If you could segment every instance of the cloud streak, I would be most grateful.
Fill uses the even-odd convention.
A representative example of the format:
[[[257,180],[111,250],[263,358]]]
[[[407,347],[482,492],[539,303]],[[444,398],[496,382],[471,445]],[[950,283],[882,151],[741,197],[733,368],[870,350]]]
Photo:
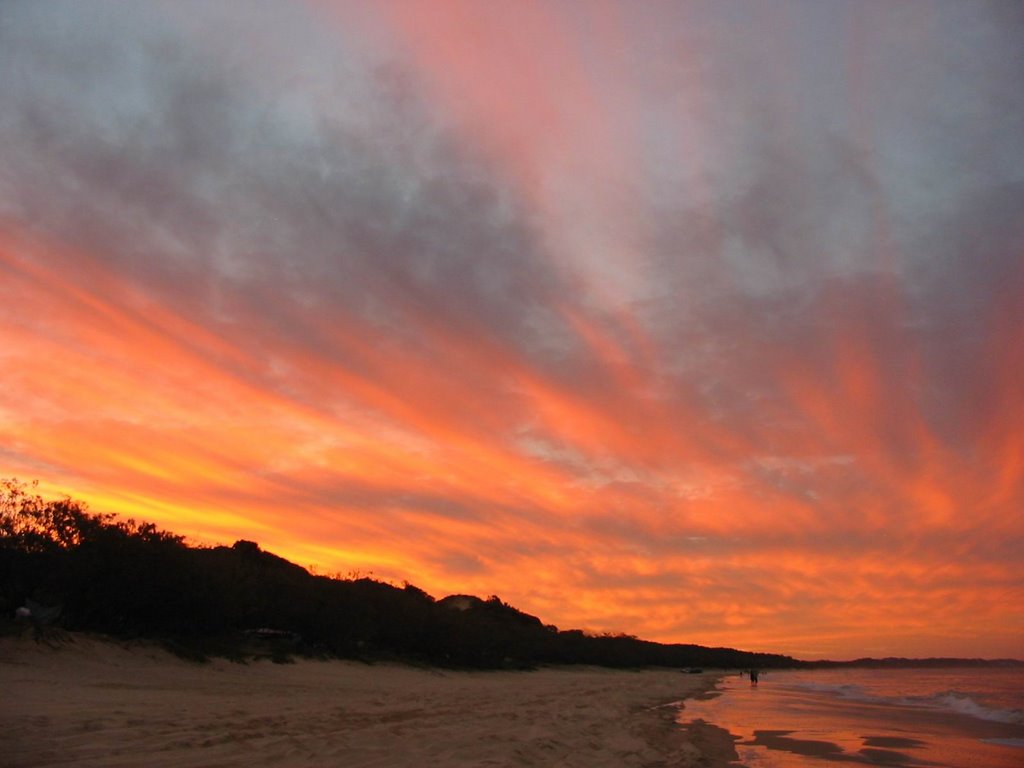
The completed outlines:
[[[475,3],[314,3],[262,8],[43,2],[0,10],[0,170],[0,469],[88,498],[96,508],[141,516],[209,542],[248,536],[300,562],[412,581],[433,592],[494,593],[559,625],[811,655],[1021,653],[1024,441],[1021,403],[1024,173],[1021,16],[1005,5],[785,3],[771,10],[734,3],[481,6]]]

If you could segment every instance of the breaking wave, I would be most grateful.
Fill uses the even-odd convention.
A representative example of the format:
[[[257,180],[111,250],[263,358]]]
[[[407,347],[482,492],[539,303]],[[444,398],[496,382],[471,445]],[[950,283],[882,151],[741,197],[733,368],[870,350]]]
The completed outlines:
[[[980,704],[968,695],[957,691],[948,691],[932,697],[926,697],[921,705],[928,706],[932,700],[941,708],[950,710],[984,720],[1006,723],[1024,724],[1024,713],[1020,710],[1010,710],[987,707]],[[916,704],[913,698],[906,701],[911,705]]]
[[[955,690],[949,690],[926,696],[908,696],[892,697],[873,695],[859,685],[849,684],[830,685],[813,682],[800,682],[797,687],[810,690],[837,695],[845,699],[872,703],[914,707],[950,711],[982,720],[1012,724],[1024,724],[1024,712],[1019,709],[1004,709],[983,705],[966,693]]]

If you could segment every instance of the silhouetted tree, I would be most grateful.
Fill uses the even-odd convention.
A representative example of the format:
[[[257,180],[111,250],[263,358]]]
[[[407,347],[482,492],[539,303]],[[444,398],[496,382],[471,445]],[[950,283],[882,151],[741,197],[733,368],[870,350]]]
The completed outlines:
[[[792,658],[688,645],[660,645],[622,634],[593,636],[578,630],[561,631],[491,595],[487,600],[460,594],[437,601],[411,583],[398,587],[369,577],[345,578],[322,577],[260,548],[256,542],[240,540],[230,547],[189,547],[182,537],[149,524],[89,512],[85,504],[67,497],[47,502],[30,486],[13,480],[0,480],[0,610],[9,614],[26,599],[63,606],[60,622],[67,629],[98,631],[122,637],[147,637],[162,640],[194,656],[238,654],[255,649],[253,637],[289,638],[289,651],[368,659],[400,658],[436,664],[486,668],[531,666],[540,663],[584,663],[618,667],[661,666],[792,666]],[[279,660],[284,656],[277,648],[271,655]]]

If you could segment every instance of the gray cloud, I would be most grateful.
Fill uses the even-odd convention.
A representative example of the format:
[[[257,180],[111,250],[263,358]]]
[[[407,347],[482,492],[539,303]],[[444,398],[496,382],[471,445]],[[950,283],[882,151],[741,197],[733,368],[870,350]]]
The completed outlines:
[[[677,85],[705,129],[720,129],[706,145],[717,155],[694,160],[709,169],[700,203],[687,165],[659,156],[658,184],[650,189],[649,248],[655,259],[650,299],[641,307],[677,377],[672,391],[699,392],[709,411],[731,419],[739,429],[758,419],[750,404],[776,418],[779,350],[799,359],[826,386],[841,350],[835,346],[840,334],[862,336],[877,365],[881,391],[897,393],[891,405],[910,402],[953,444],[970,442],[986,420],[977,418],[999,376],[984,372],[994,310],[1009,286],[1019,284],[1024,202],[1024,107],[1019,86],[1024,78],[1024,16],[1006,4],[909,3],[901,6],[798,4],[768,9],[740,4],[710,18],[700,33],[723,53],[701,62],[701,92],[685,91],[693,70],[679,69]],[[771,35],[748,35],[763,10]],[[681,116],[652,108],[650,119],[677,122]],[[891,435],[892,454],[901,454],[903,437]],[[666,98],[664,70],[654,99]],[[910,31],[924,16],[929,27]]]
[[[453,134],[418,96],[414,79],[401,64],[322,50],[316,82],[289,83],[310,74],[296,71],[261,80],[237,46],[211,48],[168,23],[157,8],[125,14],[106,4],[44,4],[6,7],[1,41],[4,70],[18,73],[0,85],[5,110],[0,132],[7,150],[0,172],[6,214],[84,247],[109,265],[205,314],[219,298],[221,315],[255,295],[266,322],[295,341],[308,342],[317,332],[274,306],[295,305],[315,319],[317,310],[337,304],[371,328],[383,328],[414,345],[420,342],[417,315],[427,315],[448,329],[477,328],[526,353],[546,346],[536,330],[548,321],[545,308],[564,282],[547,261],[527,215],[486,160]],[[291,16],[275,46],[284,47],[316,31]],[[332,94],[332,108],[320,110],[323,90]],[[219,33],[230,38],[234,29],[225,23]]]
[[[594,114],[607,119],[607,136],[565,117],[560,134],[623,156],[591,173],[586,150],[560,146],[574,175],[555,191],[570,198],[560,221],[599,254],[553,254],[552,215],[522,193],[502,159],[441,101],[410,53],[385,37],[367,43],[357,29],[331,28],[304,6],[238,3],[42,2],[0,5],[0,218],[77,250],[46,265],[98,293],[118,290],[99,279],[109,272],[243,352],[229,362],[189,338],[180,341],[226,371],[344,422],[358,409],[386,408],[371,397],[346,403],[346,382],[367,383],[395,412],[362,420],[413,456],[411,433],[435,422],[549,470],[570,489],[556,514],[494,467],[481,481],[499,502],[430,485],[454,467],[425,466],[407,485],[378,486],[326,465],[317,473],[263,472],[264,486],[306,514],[312,531],[338,506],[354,513],[350,530],[371,539],[408,511],[439,521],[502,528],[499,535],[446,545],[431,565],[445,572],[484,578],[499,551],[516,560],[560,563],[586,590],[640,590],[707,589],[717,598],[800,605],[799,574],[736,564],[710,575],[669,567],[621,575],[622,557],[721,559],[804,547],[836,560],[868,549],[890,556],[951,551],[963,562],[1012,564],[1020,536],[988,533],[1009,507],[984,495],[1008,435],[1019,426],[1020,399],[1006,388],[1024,315],[1024,22],[1018,3],[729,2],[630,4],[620,50],[607,51],[568,20],[560,32],[594,85]],[[755,535],[716,535],[715,493],[725,487],[764,509]],[[923,521],[902,483],[942,491],[970,520]],[[587,290],[590,269],[603,275],[628,272],[624,307],[605,306]],[[524,393],[523,376],[553,391],[550,417]],[[689,626],[714,626],[719,618],[698,607]],[[627,254],[609,268],[602,248]],[[593,561],[578,540],[602,549]],[[575,21],[576,2],[556,18]],[[828,594],[807,598],[824,612]],[[1005,484],[1020,499],[1019,474]],[[219,498],[252,501],[234,489]]]

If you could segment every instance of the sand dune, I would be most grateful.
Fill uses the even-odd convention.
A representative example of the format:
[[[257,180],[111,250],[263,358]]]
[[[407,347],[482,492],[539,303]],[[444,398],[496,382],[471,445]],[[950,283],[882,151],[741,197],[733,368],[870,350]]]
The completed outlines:
[[[203,665],[186,662],[148,645],[129,647],[80,636],[56,649],[22,639],[0,641],[0,725],[5,743],[0,750],[0,765],[7,766],[336,766],[367,768],[375,766],[554,766],[602,768],[712,765],[693,742],[712,753],[718,748],[683,732],[673,721],[675,709],[668,705],[710,685],[713,677],[669,670],[632,672],[589,668],[562,668],[525,672],[455,672],[385,664],[306,661],[283,665],[260,662],[243,665],[219,660]]]

